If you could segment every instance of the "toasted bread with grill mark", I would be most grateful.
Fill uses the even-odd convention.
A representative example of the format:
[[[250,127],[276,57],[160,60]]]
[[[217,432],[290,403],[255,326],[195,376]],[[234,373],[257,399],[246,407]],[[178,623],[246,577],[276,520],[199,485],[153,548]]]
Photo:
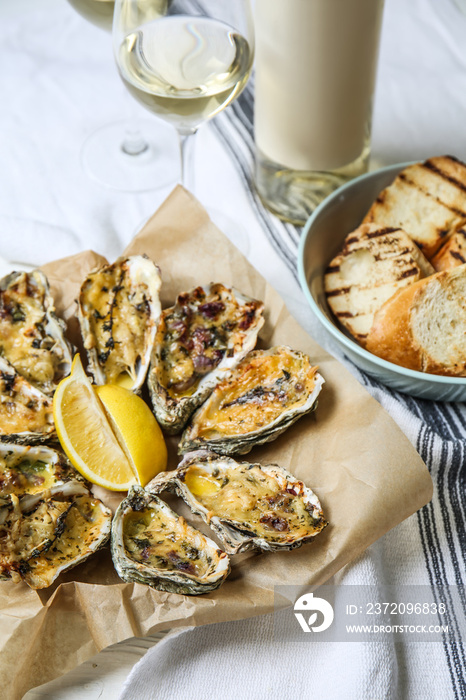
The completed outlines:
[[[434,256],[431,261],[436,271],[440,271],[450,269],[466,263],[466,225],[456,230],[441,247]]]
[[[455,230],[466,217],[466,165],[452,156],[439,156],[409,166],[400,172],[391,185],[382,191],[375,201],[364,219],[364,223],[376,223],[382,226],[398,227],[404,229],[421,249],[430,261],[447,237]]]
[[[324,287],[328,303],[333,313],[342,325],[364,346],[376,312],[398,289],[403,288],[434,272],[433,268],[407,234],[400,229],[385,228],[374,224],[363,224],[346,237],[343,249],[331,262],[326,271],[324,278]]]
[[[387,361],[415,370],[446,376],[466,376],[466,264],[465,264],[418,281],[410,287],[399,291],[385,303],[375,316],[373,325],[368,336],[366,346],[367,350]]]

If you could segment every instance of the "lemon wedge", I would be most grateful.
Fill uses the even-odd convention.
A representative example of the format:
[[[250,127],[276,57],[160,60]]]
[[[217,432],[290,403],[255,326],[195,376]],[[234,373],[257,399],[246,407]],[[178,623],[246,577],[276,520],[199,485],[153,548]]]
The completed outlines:
[[[150,409],[141,398],[119,386],[94,387],[85,373],[78,354],[73,361],[71,374],[61,381],[54,395],[53,412],[58,438],[67,456],[78,471],[91,482],[113,491],[126,491],[134,483],[143,485],[166,466],[166,448],[161,431]]]
[[[165,470],[167,465],[167,449],[162,432],[151,410],[142,398],[122,386],[109,384],[95,387],[96,392],[104,407],[113,429],[138,478],[138,483],[143,487],[158,473]]]

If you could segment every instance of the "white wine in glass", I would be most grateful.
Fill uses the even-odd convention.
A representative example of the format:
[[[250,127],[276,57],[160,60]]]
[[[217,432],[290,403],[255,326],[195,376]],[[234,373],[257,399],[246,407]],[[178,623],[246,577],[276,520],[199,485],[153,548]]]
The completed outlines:
[[[115,0],[68,0],[69,4],[82,16],[93,24],[103,29],[111,31],[113,19]]]
[[[96,180],[114,189],[125,191],[142,191],[151,190],[176,181],[178,169],[173,162],[173,157],[176,151],[176,144],[171,144],[166,134],[163,123],[159,122],[160,134],[156,135],[154,124],[147,119],[134,118],[116,121],[105,125],[90,135],[82,147],[81,158],[85,171]],[[112,29],[115,0],[68,0],[69,4],[84,18],[96,26],[110,33]]]
[[[115,57],[123,82],[134,97],[152,112],[176,127],[181,142],[183,183],[188,186],[194,181],[190,174],[192,165],[186,144],[202,123],[213,117],[230,104],[242,91],[251,73],[254,55],[254,38],[252,14],[249,0],[116,0],[113,32]]]

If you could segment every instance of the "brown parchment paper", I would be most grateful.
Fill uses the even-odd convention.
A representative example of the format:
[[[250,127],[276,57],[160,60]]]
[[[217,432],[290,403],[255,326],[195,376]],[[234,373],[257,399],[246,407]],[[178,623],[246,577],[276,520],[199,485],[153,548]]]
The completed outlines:
[[[326,380],[316,412],[303,418],[272,443],[254,450],[243,458],[248,461],[275,462],[287,467],[318,494],[330,526],[311,544],[290,552],[256,555],[246,554],[234,559],[232,573],[220,590],[204,596],[192,597],[159,592],[139,584],[125,584],[116,576],[108,549],[99,552],[86,562],[65,574],[50,588],[36,593],[23,584],[0,583],[0,672],[3,700],[20,698],[27,690],[68,671],[104,647],[133,636],[144,636],[164,629],[238,619],[273,611],[273,586],[286,583],[304,587],[320,585],[382,535],[429,501],[432,494],[432,481],[422,460],[397,426],[342,365],[320,348],[293,319],[279,296],[214,225],[198,202],[181,187],[177,187],[125,252],[129,254],[146,253],[162,267],[162,305],[172,304],[178,293],[204,283],[221,281],[265,302],[266,322],[260,337],[263,347],[284,343],[309,354]],[[77,341],[75,298],[84,275],[104,259],[90,251],[43,266],[51,282],[58,310],[68,321],[70,335]],[[170,467],[176,466],[176,452],[171,444]]]

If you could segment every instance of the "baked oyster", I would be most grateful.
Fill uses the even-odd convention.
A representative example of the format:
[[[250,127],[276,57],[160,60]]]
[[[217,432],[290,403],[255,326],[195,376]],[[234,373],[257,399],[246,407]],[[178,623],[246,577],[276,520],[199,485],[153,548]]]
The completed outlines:
[[[25,494],[34,494],[42,492],[70,480],[82,479],[64,456],[55,450],[44,446],[26,446],[14,444],[7,444],[0,442],[0,494],[4,496],[11,494],[21,497]]]
[[[304,414],[315,409],[324,380],[306,354],[284,346],[279,346],[266,350],[252,351],[218,384],[208,399],[197,411],[183,434],[179,447],[180,454],[203,447],[221,454],[247,454],[253,446],[274,440]]]
[[[90,371],[96,384],[116,383],[136,392],[140,390],[147,374],[158,321],[161,310],[159,295],[161,284],[160,269],[146,256],[137,255],[118,259],[112,264],[105,265],[89,273],[81,287],[78,303],[78,314],[84,346],[87,352]]]
[[[28,444],[46,441],[55,435],[52,399],[33,386],[23,377],[0,355],[0,439],[5,442],[14,442],[22,444]]]
[[[62,378],[69,374],[72,360],[72,348],[63,335],[67,325],[55,315],[54,303],[46,276],[39,269],[31,272],[13,272],[0,280],[0,353],[27,381],[47,395],[51,395]]]
[[[18,582],[22,580],[35,590],[50,586],[61,573],[81,563],[107,542],[110,535],[112,512],[97,499],[93,497],[82,482],[70,481],[46,491],[18,499],[15,494],[0,498],[0,579],[8,579]]]
[[[211,540],[189,525],[153,493],[149,492],[138,486],[133,486],[116,511],[112,526],[111,548],[113,561],[118,575],[125,581],[143,583],[160,590],[190,595],[206,593],[218,588],[230,572],[229,557]]]
[[[227,371],[232,368],[255,346],[258,333],[263,324],[263,303],[245,296],[237,291],[218,283],[198,287],[179,295],[174,306],[163,311],[159,324],[148,379],[148,383],[155,414],[162,427],[171,434],[180,432],[193,412],[204,401]]]
[[[241,462],[206,451],[196,451],[186,455],[175,472],[162,472],[146,486],[147,490],[158,494],[166,490],[174,492],[182,498],[194,513],[199,515],[215,532],[230,555],[251,549],[275,551],[292,549],[312,540],[327,524],[319,501],[314,492],[284,468],[276,465],[264,465]]]

